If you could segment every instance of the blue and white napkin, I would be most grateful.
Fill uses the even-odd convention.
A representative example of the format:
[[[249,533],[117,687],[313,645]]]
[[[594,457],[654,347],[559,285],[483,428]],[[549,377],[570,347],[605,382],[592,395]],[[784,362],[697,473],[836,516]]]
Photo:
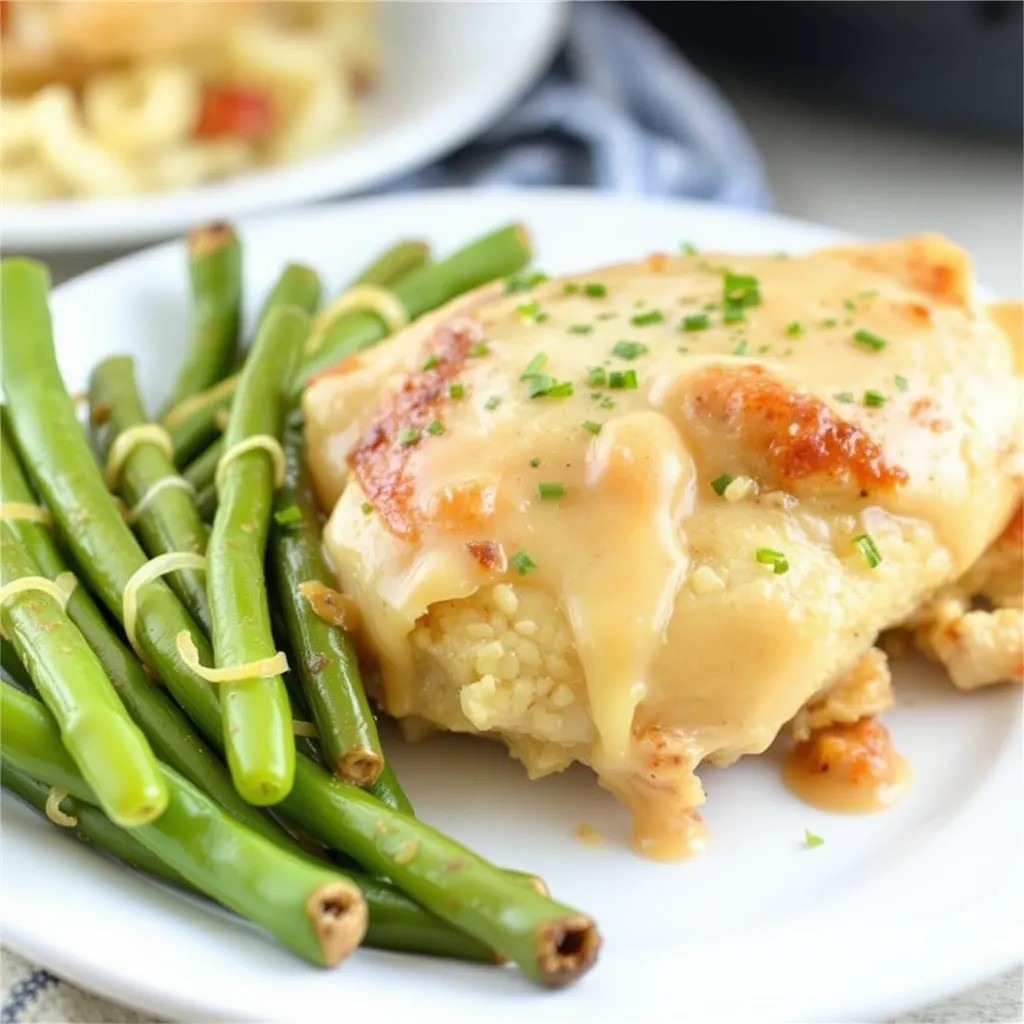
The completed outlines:
[[[393,182],[388,191],[459,185],[532,187],[562,185],[591,187],[620,193],[688,197],[757,209],[769,206],[769,193],[760,156],[732,108],[718,90],[665,39],[630,10],[607,2],[579,2],[570,4],[566,45],[548,74],[515,109],[470,144],[436,164]]]

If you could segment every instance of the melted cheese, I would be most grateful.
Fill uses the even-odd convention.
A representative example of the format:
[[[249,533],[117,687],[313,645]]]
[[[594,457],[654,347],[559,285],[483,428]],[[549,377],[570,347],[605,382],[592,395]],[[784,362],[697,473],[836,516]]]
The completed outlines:
[[[359,604],[389,712],[476,732],[457,702],[463,671],[425,662],[410,640],[415,629],[443,630],[432,609],[469,599],[502,582],[540,591],[554,601],[553,619],[570,630],[592,737],[542,738],[518,726],[497,730],[535,775],[582,759],[634,810],[638,847],[679,856],[686,844],[670,837],[698,833],[692,810],[704,797],[692,770],[704,759],[722,765],[764,749],[806,702],[846,676],[882,630],[907,617],[933,590],[963,574],[1004,527],[1020,484],[1011,475],[1022,433],[1019,384],[1007,338],[973,300],[969,265],[951,244],[930,238],[788,258],[743,256],[661,257],[548,282],[527,293],[506,295],[494,287],[464,298],[312,385],[304,399],[310,464],[320,499],[332,512],[324,538],[342,589]],[[741,322],[723,323],[723,269],[756,278],[760,303],[745,308]],[[523,375],[533,360],[555,382],[571,382],[573,395],[531,397]],[[589,384],[602,373],[636,372],[636,389]],[[873,569],[854,538],[869,533],[883,558]],[[760,549],[781,553],[789,568],[781,574],[757,556]],[[564,498],[541,500],[539,483],[562,483]],[[723,496],[711,484],[725,473],[741,481]],[[536,566],[525,576],[515,569],[520,551]],[[701,318],[707,329],[681,330],[685,318]],[[604,296],[587,295],[587,282],[604,284]]]

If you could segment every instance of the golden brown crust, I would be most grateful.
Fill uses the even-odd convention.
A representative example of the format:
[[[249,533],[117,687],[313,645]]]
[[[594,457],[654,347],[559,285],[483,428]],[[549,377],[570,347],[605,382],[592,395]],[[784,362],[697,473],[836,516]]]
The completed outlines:
[[[891,772],[891,763],[894,752],[890,736],[886,727],[872,717],[865,717],[851,724],[838,723],[813,732],[807,741],[797,744],[793,752],[794,762],[801,764],[807,776],[828,775],[832,780],[853,785],[873,785],[886,778]]]
[[[349,454],[349,463],[369,500],[391,532],[400,539],[411,542],[419,538],[419,515],[413,503],[413,488],[406,471],[408,462],[416,447],[423,442],[423,434],[449,398],[447,384],[459,374],[469,356],[472,346],[481,341],[482,336],[478,322],[464,317],[438,329],[427,343],[423,359],[431,358],[430,368],[406,375],[379,408],[375,417]],[[417,440],[403,443],[403,431],[418,432]]]
[[[824,480],[841,489],[874,490],[891,488],[907,480],[906,470],[889,463],[880,447],[859,427],[837,417],[826,403],[812,395],[792,390],[757,366],[739,368],[714,367],[693,384],[690,394],[691,416],[721,424],[746,454],[762,462],[762,476],[772,487],[795,491],[808,482],[818,487]]]
[[[972,267],[966,253],[944,236],[932,233],[865,246],[861,245],[824,250],[829,254],[846,260],[857,267],[883,274],[937,301],[963,307],[969,304],[972,288]]]

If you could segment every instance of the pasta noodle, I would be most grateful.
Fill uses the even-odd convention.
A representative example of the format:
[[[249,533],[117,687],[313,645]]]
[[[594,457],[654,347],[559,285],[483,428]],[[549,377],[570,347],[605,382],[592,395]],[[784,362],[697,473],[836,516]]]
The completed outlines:
[[[86,124],[101,143],[117,153],[128,157],[172,148],[186,143],[198,116],[201,100],[201,83],[185,67],[154,63],[126,72],[96,76],[85,87],[82,102]]]
[[[115,3],[92,0],[40,3],[35,0],[10,0],[4,40],[3,103],[0,107],[0,186],[5,203],[35,202],[52,198],[118,196],[190,187],[263,165],[300,159],[325,148],[358,130],[358,94],[377,76],[379,64],[375,0],[235,0],[231,3]]]

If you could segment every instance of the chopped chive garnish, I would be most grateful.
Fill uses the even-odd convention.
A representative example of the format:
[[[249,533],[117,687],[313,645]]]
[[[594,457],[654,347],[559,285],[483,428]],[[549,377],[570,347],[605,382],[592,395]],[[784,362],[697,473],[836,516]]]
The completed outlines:
[[[538,302],[534,299],[529,302],[520,304],[516,308],[522,321],[530,323],[542,323],[548,319],[548,314],[540,309]]]
[[[444,433],[445,429],[443,423],[439,420],[434,419],[426,428],[428,433],[434,436],[439,436]]]
[[[894,378],[894,383],[897,388],[904,391],[908,389],[909,385],[909,380],[904,376],[897,374]]]
[[[664,316],[659,310],[652,310],[634,315],[631,319],[631,324],[638,326],[645,326],[664,322]]]
[[[755,306],[760,304],[759,282],[756,277],[749,275],[739,275],[727,270],[723,274],[723,299],[726,306],[734,307],[738,306],[743,307]]]
[[[594,421],[587,420],[582,423],[585,430],[595,435],[599,434],[602,428],[602,424]]]
[[[583,293],[589,297],[598,298],[606,297],[607,292],[607,288],[602,282],[588,282],[583,287]]]
[[[771,352],[771,346],[768,344],[763,344],[758,347],[757,352],[760,354],[766,354]]]
[[[539,457],[535,457],[530,460],[529,465],[533,468],[538,468],[541,464],[541,460]]]
[[[403,447],[412,445],[419,441],[421,437],[421,431],[417,428],[403,428],[398,435],[398,442]]]
[[[681,252],[685,255],[692,256],[698,254],[699,250],[691,241],[684,241],[681,245]]]
[[[464,384],[458,381],[453,381],[448,384],[448,394],[453,399],[462,399],[465,395],[465,388]]]
[[[570,324],[567,329],[569,333],[578,334],[584,334],[591,333],[593,329],[593,326],[588,324],[578,324]]]
[[[711,486],[718,496],[723,496],[725,491],[733,479],[732,475],[725,473],[711,481]]]
[[[874,351],[879,351],[884,350],[887,346],[888,342],[880,337],[864,329],[860,329],[853,334],[855,342],[868,348]]]
[[[863,534],[853,538],[853,544],[858,547],[869,567],[870,568],[876,568],[882,561],[882,557],[872,537],[868,534]]]
[[[435,368],[439,363],[439,358],[434,354],[430,354],[423,362],[421,367],[422,371],[426,372]]]
[[[823,844],[824,842],[823,838],[815,834],[808,829],[805,829],[805,844],[807,848],[814,848]]]
[[[301,510],[294,504],[274,513],[274,519],[279,525],[286,526],[301,522],[303,517]]]
[[[611,350],[611,355],[627,360],[632,360],[640,356],[645,354],[649,351],[647,346],[641,343],[627,340],[619,340]]]
[[[713,311],[718,308],[718,303],[713,301],[709,301],[702,304],[701,309],[707,312]]]
[[[484,356],[489,354],[490,348],[486,342],[477,342],[472,344],[469,350],[469,356],[475,358]]]
[[[806,333],[806,329],[804,325],[797,321],[793,321],[786,325],[785,331],[788,336],[793,337],[801,337]]]
[[[547,374],[537,374],[529,379],[526,389],[526,393],[531,398],[538,398],[542,395],[547,394],[554,382]]]
[[[373,510],[373,506],[368,501],[364,501],[361,505],[361,510],[365,515],[369,515]]]
[[[525,576],[537,568],[536,564],[525,551],[517,551],[510,559],[510,564],[521,576]]]
[[[635,370],[628,370],[623,372],[617,371],[610,372],[608,386],[613,389],[636,389],[638,385],[637,375]]]
[[[566,397],[572,395],[574,391],[572,383],[567,381],[559,382],[546,374],[533,374],[528,379],[528,397],[532,399],[542,397]]]
[[[606,311],[601,313],[597,314],[596,319],[600,321],[605,321],[613,319],[619,315],[614,311]]]
[[[728,304],[724,309],[722,318],[724,324],[731,324],[743,322],[746,320],[745,308],[741,305]]]
[[[687,354],[691,351],[688,347],[682,346],[678,346],[676,351],[681,354]]]
[[[856,303],[851,299],[847,298],[843,300],[843,307],[848,311],[852,311],[856,309]]]
[[[879,408],[885,405],[887,401],[887,397],[881,392],[874,390],[868,390],[864,392],[863,403],[866,407],[872,407]]]
[[[733,350],[733,354],[739,356],[746,355],[748,348],[748,342],[744,338],[737,343]]]
[[[835,400],[844,404],[850,404],[855,402],[855,397],[850,391],[842,391],[834,395]]]
[[[877,297],[879,293],[878,289],[869,289],[858,292],[857,298],[866,299]]]
[[[765,548],[757,548],[755,554],[757,562],[763,564],[770,565],[777,576],[786,573],[790,567],[786,556],[781,552],[773,549]]]
[[[688,315],[683,319],[681,327],[684,332],[694,332],[708,329],[710,326],[710,318],[705,314]]]
[[[836,326],[839,321],[835,318],[826,318],[822,320],[822,326],[829,328]]]
[[[500,396],[492,395],[485,401],[484,406],[485,410],[492,411],[499,407],[502,400]]]
[[[607,374],[603,367],[590,367],[587,371],[587,385],[593,387],[603,387],[607,385]]]
[[[580,285],[575,282],[565,282],[563,285],[563,293],[567,295],[576,294],[580,292]]]
[[[546,482],[538,484],[537,491],[537,495],[540,500],[555,500],[564,497],[565,493],[565,488],[564,484],[556,482]]]
[[[607,410],[615,409],[615,401],[608,395],[601,397],[599,404],[600,408]]]
[[[520,380],[525,380],[539,373],[547,360],[546,354],[542,352],[535,355],[528,364],[520,376]]]
[[[527,291],[548,280],[548,276],[540,271],[527,274],[514,276],[505,280],[505,293],[514,293]]]

